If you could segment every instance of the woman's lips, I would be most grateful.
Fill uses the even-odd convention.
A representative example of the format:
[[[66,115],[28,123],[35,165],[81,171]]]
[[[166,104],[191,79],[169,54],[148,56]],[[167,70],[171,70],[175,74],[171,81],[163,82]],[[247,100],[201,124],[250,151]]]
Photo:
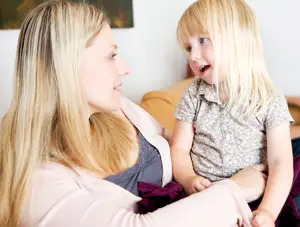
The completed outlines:
[[[114,88],[115,91],[122,92],[122,83],[120,84],[115,87]]]

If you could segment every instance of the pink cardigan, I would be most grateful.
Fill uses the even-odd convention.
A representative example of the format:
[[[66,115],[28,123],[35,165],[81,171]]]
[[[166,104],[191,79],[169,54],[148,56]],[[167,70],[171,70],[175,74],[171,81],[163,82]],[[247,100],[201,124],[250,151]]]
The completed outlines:
[[[29,198],[25,204],[22,217],[22,226],[27,227],[37,226],[42,227],[157,227],[223,227],[236,226],[237,221],[245,220],[245,226],[250,226],[249,221],[252,214],[237,185],[230,180],[226,180],[216,183],[206,190],[176,202],[158,210],[144,215],[135,214],[135,205],[141,198],[134,195],[122,188],[110,182],[101,179],[89,172],[80,169],[76,169],[78,174],[68,168],[56,163],[48,163],[40,166],[34,175]],[[158,134],[162,134],[162,129],[151,116],[135,104],[124,98],[122,100],[122,109],[127,116],[132,122],[143,134],[150,143],[157,147],[161,154],[163,165],[164,185],[171,180],[171,164],[168,143]]]

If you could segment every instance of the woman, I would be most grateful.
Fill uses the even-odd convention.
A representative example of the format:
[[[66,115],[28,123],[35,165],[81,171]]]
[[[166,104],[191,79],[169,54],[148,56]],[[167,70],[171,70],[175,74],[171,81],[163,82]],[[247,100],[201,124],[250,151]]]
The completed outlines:
[[[121,96],[121,77],[129,73],[127,66],[118,54],[116,45],[106,18],[100,10],[90,5],[81,3],[71,3],[57,0],[47,2],[34,9],[26,18],[21,28],[18,45],[15,73],[13,103],[1,123],[0,138],[0,226],[14,227],[19,226],[127,226],[158,226],[231,226],[245,218],[245,226],[249,225],[251,212],[246,202],[255,200],[262,194],[265,182],[264,166],[257,166],[244,170],[230,179],[215,184],[205,191],[186,198],[146,215],[135,214],[135,204],[141,199],[128,191],[134,191],[137,186],[116,185],[110,177],[119,175],[119,179],[126,179],[121,174],[136,166],[141,158],[141,143],[137,140],[144,136],[158,151],[162,162],[161,166],[156,164],[158,171],[147,178],[148,173],[137,178],[165,184],[171,180],[171,170],[168,144],[160,135],[162,131],[152,118],[135,105]]]

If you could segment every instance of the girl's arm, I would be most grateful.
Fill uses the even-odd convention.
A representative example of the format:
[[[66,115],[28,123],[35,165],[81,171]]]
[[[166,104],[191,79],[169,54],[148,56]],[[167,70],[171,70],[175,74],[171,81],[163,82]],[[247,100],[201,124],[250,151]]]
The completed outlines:
[[[194,134],[193,123],[184,122],[177,119],[175,122],[174,130],[171,141],[171,154],[173,170],[174,177],[177,182],[185,187],[186,192],[188,190],[185,186],[187,180],[197,176],[193,168],[193,167],[190,155],[190,151],[192,146]]]
[[[267,146],[268,160],[269,172],[266,189],[261,203],[259,206],[258,210],[264,210],[270,213],[275,221],[276,217],[277,218],[286,200],[290,190],[293,178],[293,159],[291,143],[290,134],[290,130],[289,123],[284,123],[271,129],[267,130]]]

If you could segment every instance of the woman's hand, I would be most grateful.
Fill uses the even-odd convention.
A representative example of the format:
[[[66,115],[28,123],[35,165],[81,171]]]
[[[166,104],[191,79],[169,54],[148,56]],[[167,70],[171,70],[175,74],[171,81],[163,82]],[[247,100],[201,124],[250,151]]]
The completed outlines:
[[[253,201],[256,200],[261,197],[264,191],[266,185],[267,175],[263,172],[267,170],[267,166],[263,164],[259,164],[252,167],[249,167],[242,170],[230,178],[232,180],[239,186],[245,198],[248,203]]]

